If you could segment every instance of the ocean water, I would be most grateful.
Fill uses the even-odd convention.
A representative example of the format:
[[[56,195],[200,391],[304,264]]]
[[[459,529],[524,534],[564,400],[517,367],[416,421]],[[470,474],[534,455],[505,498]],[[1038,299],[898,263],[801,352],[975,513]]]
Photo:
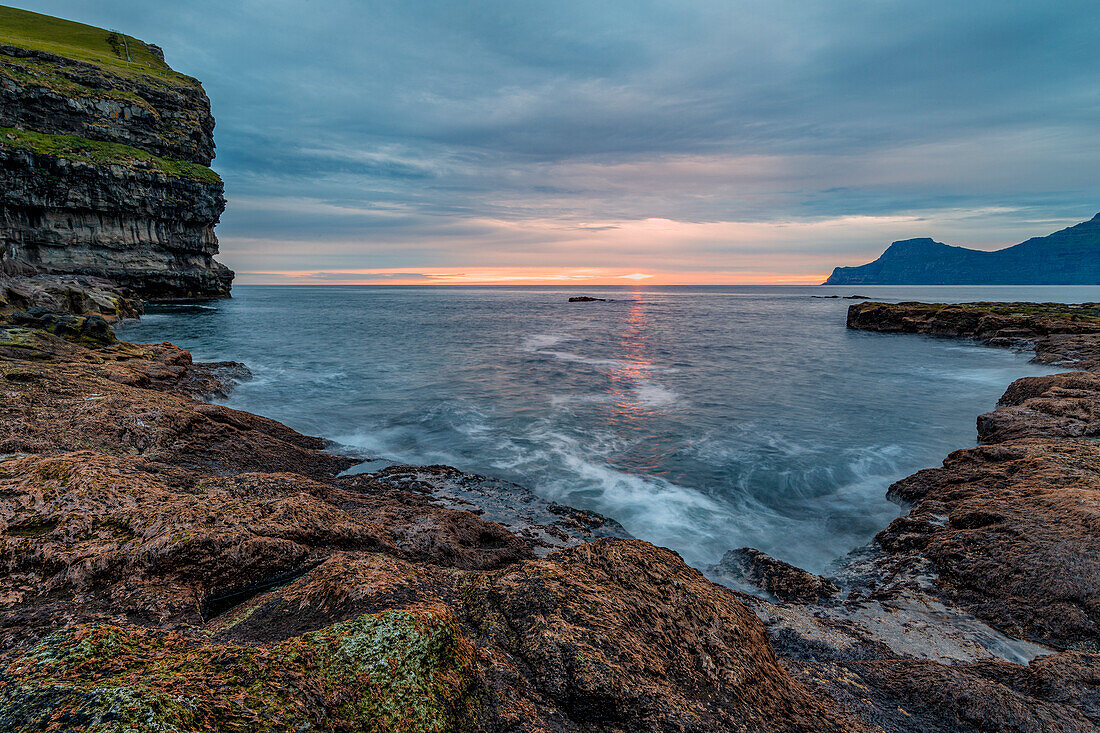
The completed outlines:
[[[849,301],[811,297],[861,293],[882,300],[987,300],[1100,301],[1100,288],[1019,287],[704,287],[542,288],[482,287],[237,286],[232,300],[193,305],[151,307],[141,321],[122,326],[120,336],[133,341],[173,341],[201,360],[241,360],[256,377],[238,387],[225,404],[278,419],[303,432],[323,436],[368,459],[417,464],[442,463],[524,484],[546,498],[612,516],[636,536],[674,549],[698,568],[717,561],[727,549],[750,546],[814,571],[868,540],[902,510],[885,499],[888,484],[921,468],[938,465],[949,451],[975,444],[975,416],[991,409],[1013,378],[1057,371],[1027,362],[1030,355],[948,340],[847,331],[844,324]],[[569,295],[609,297],[610,302],[568,303]]]

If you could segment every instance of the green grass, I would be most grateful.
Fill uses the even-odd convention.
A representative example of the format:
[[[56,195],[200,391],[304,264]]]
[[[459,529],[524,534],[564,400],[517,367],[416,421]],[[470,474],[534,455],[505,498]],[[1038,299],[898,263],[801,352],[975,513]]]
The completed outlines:
[[[174,71],[162,60],[155,55],[143,41],[113,31],[6,6],[0,6],[0,43],[49,53],[97,65],[112,73],[124,76],[147,76],[179,84],[198,85],[194,79]]]
[[[60,94],[73,97],[104,97],[141,106],[149,110],[155,109],[149,102],[136,93],[119,89],[89,87],[72,80],[61,73],[56,64],[29,59],[14,57],[0,52],[0,75],[24,85],[34,85],[46,87]]]
[[[162,158],[130,146],[116,143],[96,141],[69,135],[54,135],[9,128],[0,128],[0,145],[71,160],[76,160],[99,165],[120,165],[134,170],[153,169],[175,177],[195,179],[211,183],[222,182],[218,174],[209,168],[195,163]]]

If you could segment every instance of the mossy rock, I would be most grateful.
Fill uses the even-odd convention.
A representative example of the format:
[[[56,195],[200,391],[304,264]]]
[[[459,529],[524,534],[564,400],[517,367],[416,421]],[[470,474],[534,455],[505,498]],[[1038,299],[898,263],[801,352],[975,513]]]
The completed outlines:
[[[0,325],[0,354],[18,359],[39,360],[50,358],[49,337],[43,330],[20,326]]]
[[[57,64],[33,58],[24,58],[0,52],[0,75],[20,85],[30,85],[44,88],[65,96],[76,98],[106,99],[138,106],[156,115],[155,107],[135,92],[119,89],[91,87],[69,78]]]
[[[235,731],[354,731],[443,733],[470,729],[467,692],[474,674],[472,645],[446,611],[416,609],[369,614],[267,647],[217,645],[187,636],[155,630],[86,624],[52,634],[10,665],[0,680],[0,729],[26,732],[60,730],[105,733],[143,733],[202,730]]]
[[[1016,318],[1034,318],[1038,317],[1059,319],[1074,322],[1100,322],[1100,303],[1087,302],[1078,304],[1023,302],[974,302],[953,304],[912,302],[904,302],[896,304],[876,304],[893,309],[907,309],[918,308],[931,312],[949,309],[987,313]]]
[[[116,165],[135,172],[152,171],[176,178],[191,179],[213,184],[221,183],[221,177],[211,169],[200,164],[160,157],[139,149],[123,144],[93,140],[77,136],[48,134],[4,127],[0,129],[0,146],[31,152],[37,154],[99,166]]]

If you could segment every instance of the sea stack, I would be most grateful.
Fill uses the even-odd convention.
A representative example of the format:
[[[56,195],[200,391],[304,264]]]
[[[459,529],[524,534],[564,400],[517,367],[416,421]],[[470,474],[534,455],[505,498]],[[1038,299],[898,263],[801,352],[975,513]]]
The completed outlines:
[[[219,248],[214,229],[225,206],[222,180],[209,166],[214,156],[213,119],[208,98],[199,81],[170,69],[158,47],[118,33],[11,8],[0,9],[0,271],[9,275],[64,274],[102,276],[148,300],[228,297],[234,273],[213,259]]]

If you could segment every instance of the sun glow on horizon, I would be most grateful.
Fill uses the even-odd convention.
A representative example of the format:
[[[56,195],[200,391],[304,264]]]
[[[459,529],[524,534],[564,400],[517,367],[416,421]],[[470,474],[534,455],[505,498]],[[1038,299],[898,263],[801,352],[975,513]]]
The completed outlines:
[[[621,285],[626,281],[640,285],[788,284],[820,284],[825,278],[824,274],[792,277],[789,273],[758,271],[721,272],[703,271],[679,272],[635,272],[626,274],[607,268],[572,268],[550,269],[514,267],[489,269],[411,268],[363,268],[308,270],[238,271],[238,283],[272,285],[281,284],[306,285],[338,284],[355,285],[387,284],[400,285],[424,284],[481,285],[501,284],[528,285],[540,284]]]
[[[511,219],[479,217],[461,219],[449,236],[448,252],[442,253],[404,235],[394,240],[382,234],[366,242],[354,237],[339,242],[341,257],[326,257],[326,263],[309,270],[299,267],[302,240],[224,237],[225,251],[241,258],[226,262],[240,273],[238,282],[257,284],[528,284],[635,285],[821,284],[835,266],[869,261],[873,254],[850,260],[828,253],[853,241],[889,242],[918,232],[915,216],[847,216],[801,221],[682,221],[660,218],[570,221],[551,217]],[[819,242],[823,252],[811,251],[806,242]],[[385,266],[361,267],[371,261]]]

